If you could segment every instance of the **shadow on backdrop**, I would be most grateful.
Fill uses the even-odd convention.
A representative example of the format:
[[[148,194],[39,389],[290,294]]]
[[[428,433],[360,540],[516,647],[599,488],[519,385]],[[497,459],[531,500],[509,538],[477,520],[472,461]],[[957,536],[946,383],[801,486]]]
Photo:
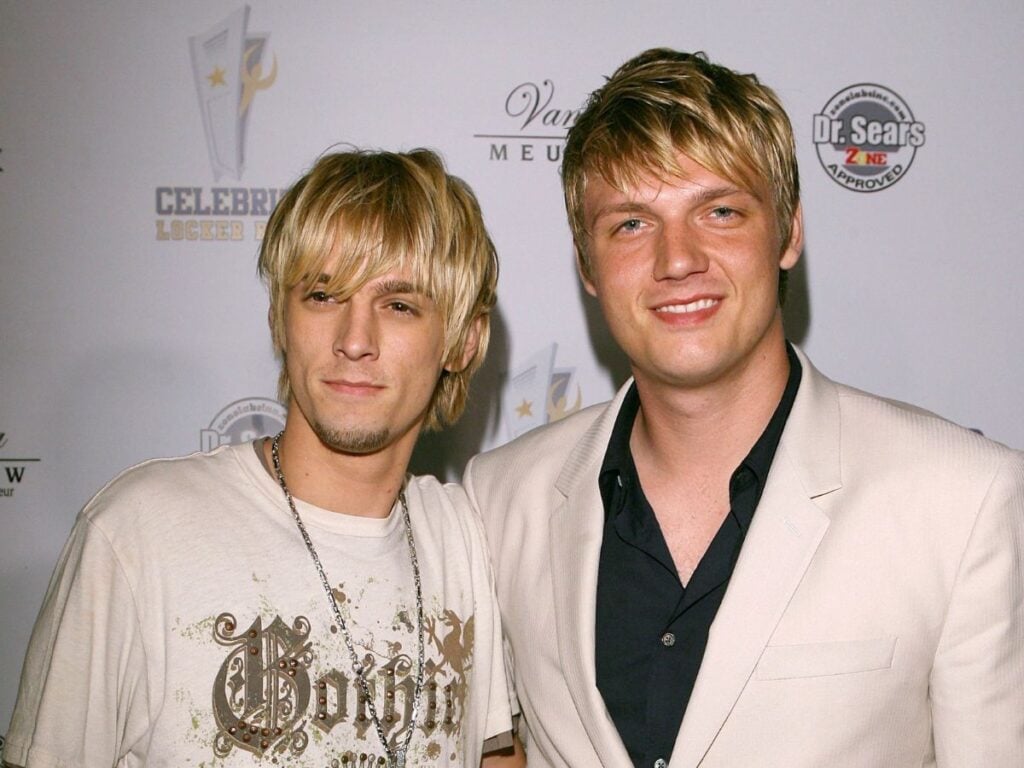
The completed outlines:
[[[799,346],[803,344],[808,334],[811,320],[811,314],[807,274],[808,255],[805,247],[798,262],[789,272],[786,300],[783,309],[784,325],[787,339]]]
[[[409,471],[415,474],[432,474],[444,481],[460,481],[466,462],[474,455],[482,450],[486,439],[501,427],[501,396],[510,368],[510,350],[507,327],[499,306],[492,312],[490,342],[485,362],[472,379],[467,407],[459,421],[453,426],[438,432],[422,432],[410,460]]]
[[[608,375],[613,391],[617,391],[631,374],[629,361],[612,336],[604,319],[599,302],[586,291],[581,280],[577,280],[577,288],[584,311],[586,326],[593,353],[598,363]]]

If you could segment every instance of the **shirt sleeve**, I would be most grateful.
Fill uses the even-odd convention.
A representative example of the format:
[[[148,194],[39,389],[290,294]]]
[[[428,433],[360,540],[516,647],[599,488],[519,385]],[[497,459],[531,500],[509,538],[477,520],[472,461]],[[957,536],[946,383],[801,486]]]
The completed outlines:
[[[463,491],[459,488],[462,510],[467,521],[467,528],[473,560],[473,575],[477,622],[474,657],[486,662],[478,667],[477,674],[487,674],[487,697],[486,714],[483,725],[483,748],[485,752],[511,745],[512,717],[518,713],[511,666],[511,659],[507,657],[491,562],[481,519],[471,507]]]
[[[1024,765],[1024,454],[1014,453],[999,467],[981,505],[960,564],[940,642],[937,649],[930,684],[937,766],[974,767]]]
[[[32,633],[21,677],[19,692],[3,757],[10,764],[29,768],[114,766],[142,742],[149,727],[146,662],[132,589],[107,538],[83,513],[78,519],[61,554]]]

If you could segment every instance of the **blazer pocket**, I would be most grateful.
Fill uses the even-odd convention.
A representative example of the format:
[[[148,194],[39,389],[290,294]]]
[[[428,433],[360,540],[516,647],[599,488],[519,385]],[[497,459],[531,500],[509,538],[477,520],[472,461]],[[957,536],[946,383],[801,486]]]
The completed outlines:
[[[755,680],[773,680],[841,675],[891,668],[897,640],[896,636],[867,640],[845,641],[766,647],[754,672]]]

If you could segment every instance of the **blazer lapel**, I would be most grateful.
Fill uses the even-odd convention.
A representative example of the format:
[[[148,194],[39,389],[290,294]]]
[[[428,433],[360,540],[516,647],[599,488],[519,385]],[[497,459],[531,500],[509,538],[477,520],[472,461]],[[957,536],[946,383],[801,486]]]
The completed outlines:
[[[595,647],[596,597],[598,568],[604,521],[603,505],[598,486],[598,472],[622,399],[632,382],[630,380],[621,390],[572,451],[556,481],[556,487],[567,498],[550,516],[551,564],[558,649],[567,685],[594,750],[601,758],[603,766],[629,768],[632,764],[596,685]]]
[[[674,748],[671,763],[672,768],[699,766],[744,688],[829,526],[830,519],[812,500],[841,487],[839,460],[839,406],[834,384],[818,373],[798,350],[803,367],[801,385],[772,466],[766,485],[718,614],[712,626],[700,671]]]

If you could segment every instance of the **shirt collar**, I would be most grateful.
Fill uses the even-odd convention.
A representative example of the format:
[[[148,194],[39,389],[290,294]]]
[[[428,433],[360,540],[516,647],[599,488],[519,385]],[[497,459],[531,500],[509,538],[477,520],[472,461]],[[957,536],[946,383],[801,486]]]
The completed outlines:
[[[786,423],[796,397],[802,376],[802,366],[791,345],[787,341],[786,346],[789,370],[786,386],[778,404],[766,428],[733,474],[734,476],[743,468],[750,470],[755,476],[759,490],[758,498],[766,480]],[[606,513],[610,510],[607,498],[611,483],[621,477],[632,477],[636,472],[630,446],[630,439],[635,419],[640,407],[640,399],[635,382],[629,389],[624,398],[613,428],[599,474],[599,485],[605,498]]]

